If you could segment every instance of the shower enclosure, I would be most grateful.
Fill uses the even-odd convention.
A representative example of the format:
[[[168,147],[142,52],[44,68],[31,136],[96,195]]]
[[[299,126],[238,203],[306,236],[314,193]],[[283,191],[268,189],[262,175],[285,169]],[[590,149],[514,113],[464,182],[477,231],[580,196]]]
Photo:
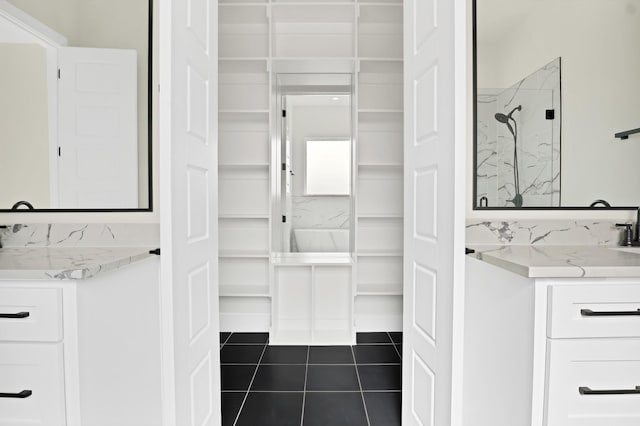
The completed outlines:
[[[480,207],[558,207],[560,202],[560,126],[561,120],[560,91],[560,57],[506,89],[478,89],[477,104],[477,119],[476,174],[475,178],[476,192],[475,204]]]

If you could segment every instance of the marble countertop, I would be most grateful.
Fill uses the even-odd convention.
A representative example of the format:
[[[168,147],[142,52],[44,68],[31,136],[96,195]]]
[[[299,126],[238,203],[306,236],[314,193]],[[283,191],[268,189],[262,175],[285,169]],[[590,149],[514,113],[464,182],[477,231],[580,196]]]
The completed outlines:
[[[469,246],[477,252],[469,255],[486,262],[503,268],[526,277],[537,278],[583,277],[640,277],[640,247],[629,248],[619,247],[587,246],[547,246],[525,245],[505,245],[501,246]]]
[[[23,280],[39,280],[43,279],[64,280],[83,280],[94,276],[99,273],[116,270],[132,263],[155,256],[148,252],[155,247],[7,247],[0,249],[0,280],[18,279]]]

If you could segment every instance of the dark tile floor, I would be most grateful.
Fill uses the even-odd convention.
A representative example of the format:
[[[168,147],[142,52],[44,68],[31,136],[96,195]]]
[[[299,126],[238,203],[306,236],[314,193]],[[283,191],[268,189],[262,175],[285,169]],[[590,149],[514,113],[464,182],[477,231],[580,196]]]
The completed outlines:
[[[268,346],[268,333],[221,333],[222,421],[223,426],[393,426],[401,424],[401,353],[402,333],[383,333],[358,333],[356,346]]]

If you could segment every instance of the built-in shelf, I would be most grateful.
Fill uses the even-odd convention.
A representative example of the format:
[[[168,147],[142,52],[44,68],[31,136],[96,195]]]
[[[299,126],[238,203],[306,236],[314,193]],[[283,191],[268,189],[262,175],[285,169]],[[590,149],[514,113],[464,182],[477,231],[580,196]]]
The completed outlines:
[[[367,114],[402,114],[404,110],[400,109],[382,109],[384,108],[376,109],[365,109],[362,108],[358,109],[359,114],[360,113]]]
[[[271,4],[278,6],[338,6],[353,5],[355,1],[351,0],[338,1],[334,0],[326,1],[311,0],[307,1],[301,0],[272,0]]]
[[[219,258],[269,258],[269,253],[261,251],[237,250],[219,250]]]
[[[374,163],[362,163],[362,162],[357,164],[360,169],[370,169],[374,170],[379,169],[389,169],[394,170],[403,168],[403,164],[394,164]]]
[[[219,295],[222,297],[270,297],[269,287],[264,285],[220,285],[219,290]]]
[[[266,164],[219,164],[219,168],[222,169],[232,169],[249,170],[253,169],[262,170],[269,167],[269,164],[264,163]]]
[[[358,217],[360,218],[387,219],[402,219],[404,214],[400,213],[376,213],[358,212]]]
[[[227,213],[221,212],[217,215],[219,219],[264,219],[266,220],[270,218],[270,214],[244,214],[240,213],[236,214],[232,213]]]
[[[382,249],[360,249],[357,254],[358,257],[394,257],[403,256],[403,251],[393,251]]]
[[[370,63],[396,63],[401,64],[403,63],[403,59],[399,57],[365,57],[359,56],[358,58],[358,62],[362,65],[364,65]]]
[[[267,109],[225,109],[223,108],[218,110],[219,114],[268,114],[270,111]]]
[[[402,189],[403,171],[402,0],[219,0],[218,79],[219,242],[220,326],[235,331],[276,330],[277,344],[295,344],[301,341],[327,341],[336,336],[335,319],[349,325],[345,341],[349,340],[354,322],[371,321],[384,329],[386,318],[395,318],[401,309],[402,281]],[[272,217],[272,161],[273,77],[281,73],[350,73],[357,72],[356,104],[358,155],[355,177],[357,181],[357,216],[353,216],[356,253],[321,258],[282,256],[270,252],[272,235],[278,229]],[[326,307],[300,304],[301,281],[294,275],[303,271],[307,274],[321,273],[325,284],[315,287],[317,276],[306,290],[329,301]],[[299,320],[290,321],[288,310],[278,317],[278,302],[271,300],[279,291],[292,294],[301,312]],[[344,274],[339,297],[321,295],[337,284],[333,275],[340,267]],[[349,301],[340,318],[334,318],[336,300],[344,301],[344,294]],[[288,287],[278,287],[277,273],[291,275]],[[310,312],[320,314],[317,320],[311,320]],[[357,264],[357,273],[350,267]]]
[[[369,284],[358,283],[357,288],[357,296],[382,296],[387,295],[392,296],[401,295],[403,294],[402,287],[402,283]]]
[[[218,61],[222,63],[229,63],[236,62],[240,63],[245,62],[265,62],[265,63],[270,59],[267,57],[225,57],[219,56]]]

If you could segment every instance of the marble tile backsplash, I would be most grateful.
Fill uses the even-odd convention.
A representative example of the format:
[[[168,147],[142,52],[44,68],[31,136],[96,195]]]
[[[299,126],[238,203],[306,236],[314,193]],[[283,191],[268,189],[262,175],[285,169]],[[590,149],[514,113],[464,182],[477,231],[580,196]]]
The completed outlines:
[[[566,221],[562,220],[544,221],[482,220],[468,220],[466,226],[466,245],[473,245],[495,244],[504,245],[602,245],[606,246],[619,244],[621,236],[621,230],[615,227],[615,222],[581,220],[583,221]]]
[[[159,246],[159,224],[95,224],[17,224],[9,225],[4,229],[0,229],[0,237],[4,247],[96,247]]]

